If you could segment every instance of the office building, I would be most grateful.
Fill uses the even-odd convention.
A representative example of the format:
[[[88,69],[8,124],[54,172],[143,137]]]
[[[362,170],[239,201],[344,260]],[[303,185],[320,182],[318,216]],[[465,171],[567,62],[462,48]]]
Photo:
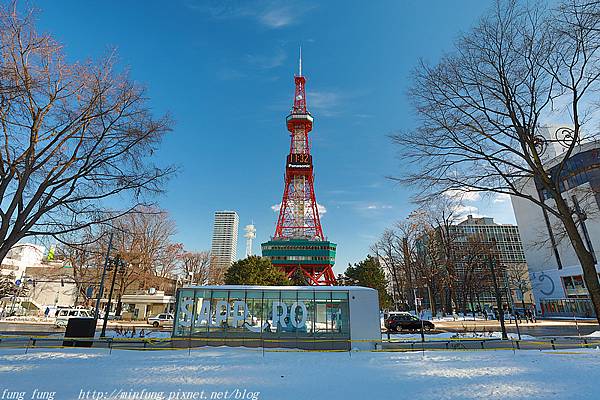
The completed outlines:
[[[237,260],[237,248],[239,217],[235,211],[216,211],[214,218],[213,238],[212,239],[210,268],[209,279],[211,283],[222,283],[224,274],[231,264]],[[194,282],[200,284],[204,282]]]

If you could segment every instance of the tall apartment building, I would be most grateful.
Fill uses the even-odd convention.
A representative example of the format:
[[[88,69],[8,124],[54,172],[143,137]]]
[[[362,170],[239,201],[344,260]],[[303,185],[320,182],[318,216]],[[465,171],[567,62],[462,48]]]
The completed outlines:
[[[212,243],[211,250],[211,257],[209,283],[218,284],[222,283],[224,274],[231,264],[237,260],[237,247],[239,219],[236,211],[215,211]]]

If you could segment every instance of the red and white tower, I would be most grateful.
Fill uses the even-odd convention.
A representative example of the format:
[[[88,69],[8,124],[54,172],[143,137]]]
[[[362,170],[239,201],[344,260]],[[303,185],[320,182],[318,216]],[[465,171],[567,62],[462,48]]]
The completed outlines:
[[[301,238],[312,240],[324,240],[315,196],[312,157],[310,153],[310,143],[308,135],[313,126],[313,116],[307,111],[305,84],[306,80],[302,73],[302,62],[300,57],[299,66],[299,74],[294,77],[295,85],[295,95],[292,109],[287,118],[287,128],[290,133],[290,151],[287,157],[284,192],[274,238],[286,239]]]
[[[300,52],[299,73],[294,77],[295,92],[292,110],[286,119],[287,129],[290,133],[290,148],[286,163],[284,191],[275,233],[271,241],[263,244],[263,255],[270,258],[274,265],[280,266],[290,278],[299,269],[307,279],[309,284],[335,284],[335,278],[332,268],[335,258],[336,245],[327,241],[323,234],[314,189],[314,177],[309,135],[313,127],[313,118],[307,108],[305,84],[306,80],[302,73],[302,58]]]

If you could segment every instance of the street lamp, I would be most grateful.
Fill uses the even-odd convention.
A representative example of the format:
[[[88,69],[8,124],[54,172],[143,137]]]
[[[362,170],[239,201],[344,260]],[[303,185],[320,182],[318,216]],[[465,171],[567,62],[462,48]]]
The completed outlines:
[[[121,274],[121,275],[125,273],[126,264],[119,255],[117,255],[108,261],[106,269],[107,271],[111,271],[114,268],[113,274],[108,300],[106,305],[101,334],[100,337],[105,337],[106,330],[108,318],[111,307],[111,303],[115,282],[117,273]]]

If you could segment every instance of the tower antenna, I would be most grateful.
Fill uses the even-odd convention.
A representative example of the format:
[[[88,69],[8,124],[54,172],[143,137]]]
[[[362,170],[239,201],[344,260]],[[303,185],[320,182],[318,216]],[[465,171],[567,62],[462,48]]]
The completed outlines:
[[[300,45],[299,56],[299,76],[302,76],[302,48]]]
[[[253,251],[252,250],[252,243],[254,238],[255,240],[256,236],[256,230],[254,225],[253,222],[249,225],[246,225],[244,229],[245,233],[244,236],[246,239],[246,249],[245,256],[246,258],[252,255]]]

